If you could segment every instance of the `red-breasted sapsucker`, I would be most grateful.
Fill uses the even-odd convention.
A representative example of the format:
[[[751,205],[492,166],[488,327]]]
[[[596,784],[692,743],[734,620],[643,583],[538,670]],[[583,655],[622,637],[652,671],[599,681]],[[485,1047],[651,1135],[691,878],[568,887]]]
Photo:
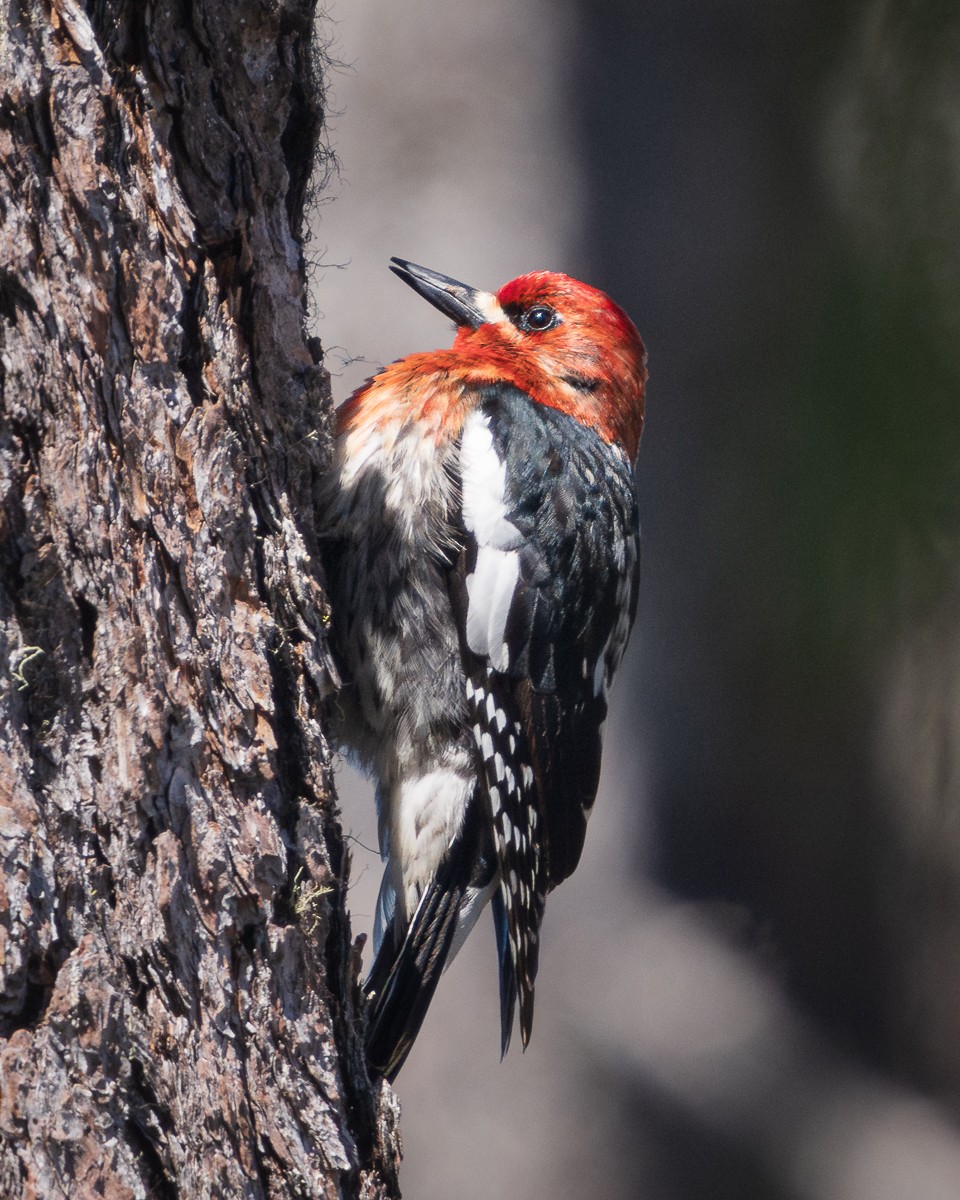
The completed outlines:
[[[368,1061],[374,1071],[393,1080],[414,1042],[444,966],[453,958],[488,900],[492,907],[499,955],[502,1049],[507,1049],[518,1000],[523,1046],[530,1040],[541,922],[547,893],[576,868],[598,783],[607,688],[624,651],[637,605],[639,531],[634,469],[643,420],[646,353],[638,331],[622,310],[601,292],[561,274],[534,271],[489,294],[395,257],[392,270],[458,325],[452,349],[411,355],[385,368],[339,408],[327,517],[334,650],[347,683],[339,696],[341,744],[376,781],[381,851],[386,864],[376,915],[374,961],[369,979]]]

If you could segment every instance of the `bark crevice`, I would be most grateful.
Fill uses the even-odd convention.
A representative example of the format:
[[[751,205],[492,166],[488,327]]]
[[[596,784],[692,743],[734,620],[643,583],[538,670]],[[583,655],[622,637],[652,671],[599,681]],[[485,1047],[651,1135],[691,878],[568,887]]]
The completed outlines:
[[[365,1073],[357,967],[344,905],[348,860],[337,824],[323,702],[337,684],[325,646],[326,608],[314,513],[326,459],[329,382],[305,336],[305,269],[299,235],[321,115],[310,3],[195,0],[188,14],[126,2],[55,0],[45,14],[0,11],[0,659],[6,668],[0,700],[0,1193],[8,1196],[396,1196],[396,1110]]]

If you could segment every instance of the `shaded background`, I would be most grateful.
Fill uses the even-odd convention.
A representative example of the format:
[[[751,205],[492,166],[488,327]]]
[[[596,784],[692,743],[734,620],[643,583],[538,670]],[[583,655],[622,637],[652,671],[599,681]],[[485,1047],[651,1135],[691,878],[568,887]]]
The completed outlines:
[[[344,66],[332,79],[332,140],[343,174],[315,214],[316,316],[340,400],[381,362],[450,341],[443,319],[388,273],[386,259],[396,253],[489,289],[530,268],[563,269],[609,291],[633,316],[650,349],[649,418],[639,459],[644,571],[637,630],[614,695],[601,792],[580,870],[548,902],[533,1045],[499,1063],[494,940],[485,920],[448,973],[397,1087],[403,1106],[404,1194],[424,1200],[479,1197],[818,1198],[958,1197],[960,1192],[960,624],[957,605],[960,516],[960,15],[952,2],[587,3],[339,0],[320,28]],[[357,931],[370,930],[378,874],[371,792],[342,769],[343,824],[355,835],[352,915]]]

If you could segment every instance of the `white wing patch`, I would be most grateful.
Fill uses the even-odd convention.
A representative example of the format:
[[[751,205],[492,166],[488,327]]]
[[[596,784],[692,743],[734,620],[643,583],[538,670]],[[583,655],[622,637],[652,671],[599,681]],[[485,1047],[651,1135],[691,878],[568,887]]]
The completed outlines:
[[[460,472],[462,484],[462,506],[464,525],[475,537],[478,547],[477,561],[474,570],[466,579],[467,599],[466,641],[471,651],[487,659],[496,670],[505,671],[509,668],[508,650],[505,639],[506,623],[519,575],[520,565],[516,550],[523,540],[520,531],[507,519],[505,502],[506,466],[497,455],[487,417],[482,412],[472,412],[465,421],[460,452]]]
[[[475,536],[479,545],[502,550],[513,550],[521,544],[522,537],[518,529],[506,519],[505,492],[506,464],[497,456],[487,415],[474,410],[466,419],[463,429],[460,456],[460,473],[462,484],[462,503],[464,524]]]
[[[498,671],[506,671],[509,666],[508,648],[505,641],[506,622],[519,574],[519,560],[515,551],[505,552],[482,546],[478,550],[476,569],[466,579],[468,603],[467,608],[466,637],[469,648],[475,653],[488,659]]]

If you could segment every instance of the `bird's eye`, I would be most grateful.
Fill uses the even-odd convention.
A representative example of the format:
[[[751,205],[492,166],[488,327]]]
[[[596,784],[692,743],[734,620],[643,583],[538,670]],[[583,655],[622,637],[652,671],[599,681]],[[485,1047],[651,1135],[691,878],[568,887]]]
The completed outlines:
[[[555,310],[546,305],[535,305],[525,311],[522,315],[520,324],[522,329],[531,332],[541,332],[553,328],[560,323],[560,316]]]

